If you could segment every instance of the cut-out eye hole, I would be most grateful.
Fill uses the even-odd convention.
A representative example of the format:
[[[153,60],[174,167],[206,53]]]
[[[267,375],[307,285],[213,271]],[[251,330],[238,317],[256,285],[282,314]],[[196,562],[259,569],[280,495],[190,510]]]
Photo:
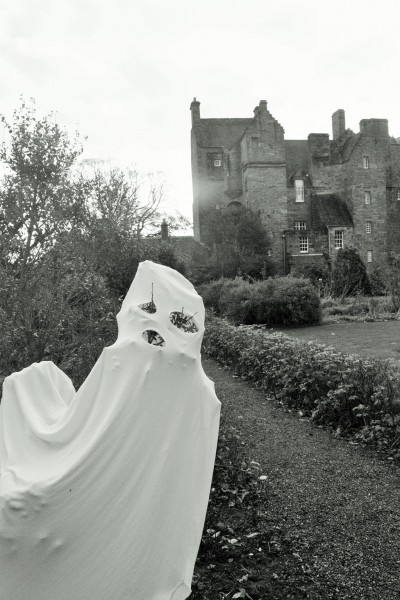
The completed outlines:
[[[152,345],[158,346],[161,347],[165,346],[165,341],[162,337],[157,331],[151,330],[145,330],[142,334],[142,336],[146,342]]]
[[[152,314],[156,313],[157,309],[157,308],[153,301],[150,301],[150,302],[139,305],[139,308],[144,311],[148,313]]]
[[[194,333],[198,331],[198,328],[196,324],[193,320],[194,315],[189,315],[185,314],[182,309],[182,311],[178,311],[170,313],[170,320],[172,324],[183,331],[187,333]]]

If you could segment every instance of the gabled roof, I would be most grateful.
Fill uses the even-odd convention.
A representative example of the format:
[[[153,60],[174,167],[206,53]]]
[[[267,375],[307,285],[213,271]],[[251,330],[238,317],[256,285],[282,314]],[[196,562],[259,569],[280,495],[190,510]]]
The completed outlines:
[[[314,194],[311,199],[311,208],[312,226],[313,228],[336,227],[353,227],[353,221],[346,205],[337,195],[328,193],[326,194]]]
[[[200,127],[194,129],[198,144],[203,147],[220,147],[228,149],[240,139],[245,131],[253,122],[253,118],[240,118],[224,119],[210,118],[210,119],[200,119]]]

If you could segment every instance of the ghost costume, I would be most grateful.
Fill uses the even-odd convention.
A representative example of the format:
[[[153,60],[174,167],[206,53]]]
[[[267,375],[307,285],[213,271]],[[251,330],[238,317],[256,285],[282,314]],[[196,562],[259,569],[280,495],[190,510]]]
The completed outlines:
[[[188,597],[207,507],[217,442],[220,407],[213,384],[202,371],[200,349],[204,326],[203,302],[190,283],[174,270],[147,261],[142,263],[117,317],[119,334],[115,345],[105,348],[82,387],[76,393],[69,378],[51,362],[36,363],[6,378],[0,412],[0,600],[183,600]],[[171,315],[186,315],[198,331],[186,331],[175,326]],[[154,312],[145,311],[153,290]],[[158,346],[148,342],[156,336]]]

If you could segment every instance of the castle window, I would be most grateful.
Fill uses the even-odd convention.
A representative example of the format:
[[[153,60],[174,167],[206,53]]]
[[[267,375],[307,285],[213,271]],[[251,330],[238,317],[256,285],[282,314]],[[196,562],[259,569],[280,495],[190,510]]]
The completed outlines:
[[[335,230],[334,235],[334,245],[335,249],[339,249],[343,248],[344,244],[344,235],[342,230]]]
[[[368,250],[370,251],[367,251],[367,262],[370,263],[372,262],[372,250]]]
[[[367,234],[371,234],[372,232],[372,222],[370,221],[366,221],[366,232]]]
[[[397,192],[396,197],[397,201],[400,201],[400,189],[398,189]]]
[[[365,191],[364,194],[364,201],[366,205],[371,203],[371,192],[369,191]]]
[[[221,167],[222,163],[222,161],[218,159],[216,160],[214,160],[214,166],[217,167]]]
[[[296,202],[304,202],[304,181],[301,179],[296,179],[295,182]]]
[[[306,230],[306,222],[304,221],[295,221],[294,224],[294,229],[297,230]]]
[[[369,167],[369,158],[368,156],[364,156],[363,159],[363,167],[364,169],[368,169]]]
[[[299,238],[300,249],[300,253],[308,253],[308,237],[303,235]]]

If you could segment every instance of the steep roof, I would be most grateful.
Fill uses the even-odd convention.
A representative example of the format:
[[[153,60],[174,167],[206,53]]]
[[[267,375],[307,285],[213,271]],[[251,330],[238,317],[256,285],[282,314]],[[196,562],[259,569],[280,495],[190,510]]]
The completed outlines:
[[[220,147],[228,149],[241,138],[246,129],[253,123],[253,118],[240,118],[224,119],[210,118],[210,119],[200,119],[200,127],[195,128],[196,139],[200,146],[205,147]]]
[[[312,227],[319,228],[334,226],[341,227],[353,227],[352,218],[344,201],[334,194],[330,194],[314,194],[311,199],[311,205]]]

